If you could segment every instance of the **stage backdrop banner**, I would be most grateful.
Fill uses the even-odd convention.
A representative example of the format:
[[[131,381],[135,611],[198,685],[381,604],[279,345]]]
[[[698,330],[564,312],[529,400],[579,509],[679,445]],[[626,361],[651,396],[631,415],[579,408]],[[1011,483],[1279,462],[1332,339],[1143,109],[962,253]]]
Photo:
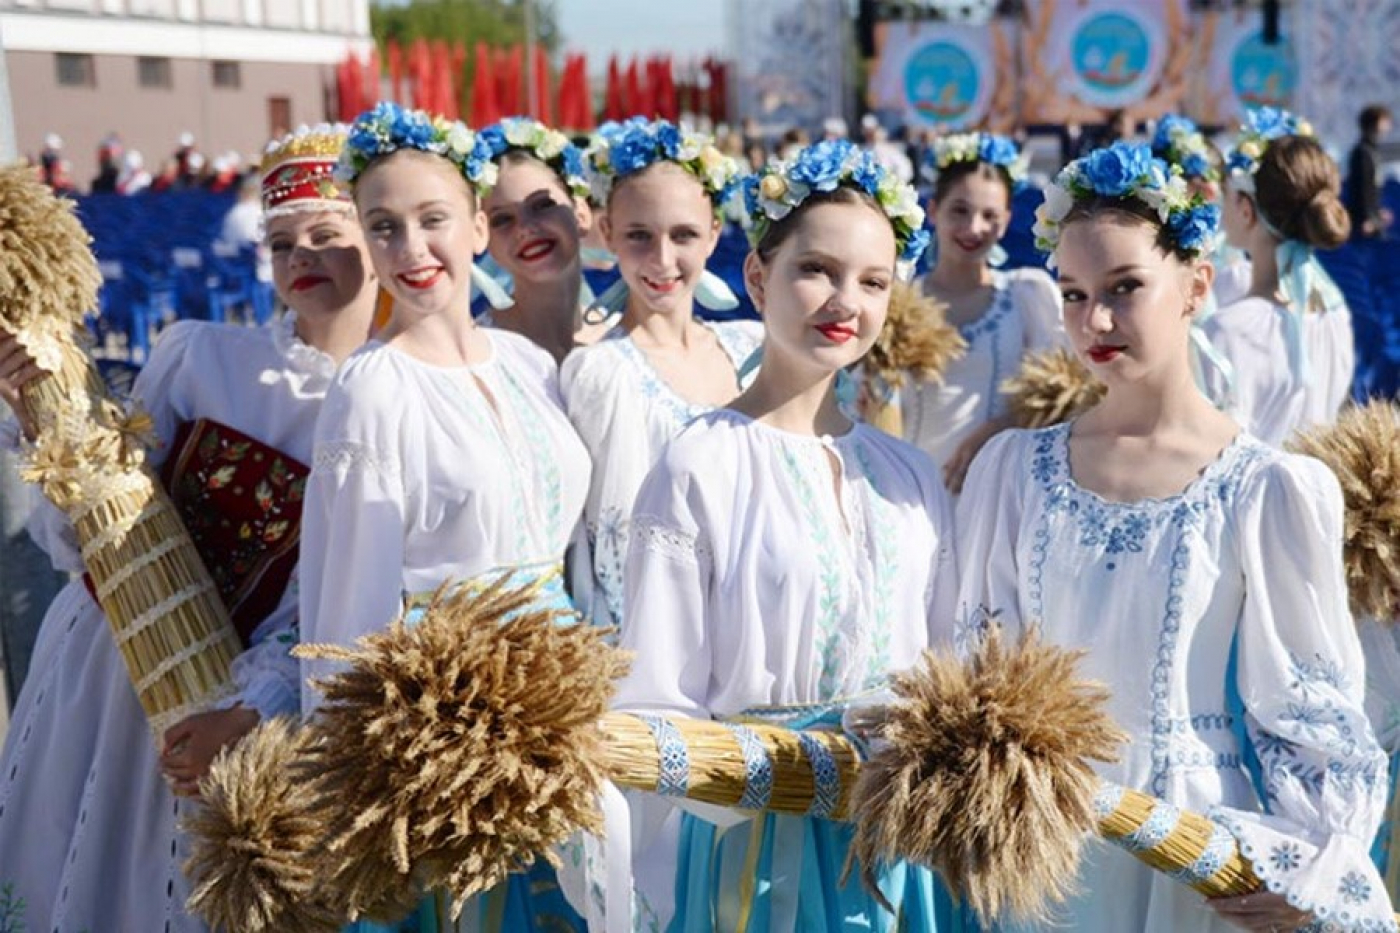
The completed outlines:
[[[847,117],[850,103],[845,97],[850,27],[843,0],[765,0],[759,3],[733,1],[729,18],[736,73],[732,100],[739,119],[754,118],[765,132],[777,133],[793,126],[815,129],[828,117]]]
[[[1265,44],[1259,11],[1242,9],[1223,12],[1212,11],[1203,14],[1196,32],[1201,41],[1200,83],[1193,95],[1194,105],[1189,109],[1200,124],[1210,126],[1235,127],[1249,107],[1264,106],[1293,108],[1298,79],[1298,57],[1294,37],[1296,19],[1290,6],[1281,18],[1279,41]]]
[[[1179,107],[1185,93],[1191,55],[1186,0],[1138,0],[1129,4],[1120,0],[1026,0],[1027,27],[1022,44],[1022,114],[1027,123],[1085,123],[1101,121],[1110,110],[1128,109],[1137,119],[1147,119]]]
[[[1400,10],[1397,0],[1298,0],[1294,5],[1295,41],[1298,46],[1300,79],[1295,97],[1298,110],[1309,119],[1327,144],[1344,160],[1358,136],[1357,113],[1367,104],[1383,104],[1400,113]]]
[[[998,23],[981,26],[896,21],[880,25],[877,32],[878,56],[870,81],[869,104],[878,111],[900,113],[908,126],[953,131],[983,126],[1006,131],[1013,119],[1015,65],[1009,28]]]

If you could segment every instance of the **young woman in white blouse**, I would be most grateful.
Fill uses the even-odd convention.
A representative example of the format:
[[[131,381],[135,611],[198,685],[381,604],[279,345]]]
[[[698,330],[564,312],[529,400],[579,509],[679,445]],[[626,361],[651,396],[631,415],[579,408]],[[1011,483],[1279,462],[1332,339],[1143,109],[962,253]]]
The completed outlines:
[[[632,711],[736,721],[753,718],[798,728],[839,728],[844,709],[915,659],[932,640],[932,620],[949,617],[955,583],[948,498],[927,456],[910,445],[845,417],[836,399],[836,376],[868,351],[884,322],[897,259],[915,259],[924,246],[921,211],[911,191],[855,146],[841,141],[817,144],[746,183],[746,204],[754,223],[744,280],[764,320],[763,366],[751,386],[729,405],[697,418],[666,446],[636,498],[626,573],[626,614],[620,642],[637,656],[617,694],[617,706]],[[935,887],[928,872],[899,864],[880,874],[883,888],[900,913],[888,913],[855,881],[839,884],[852,830],[817,813],[803,818],[712,808],[682,813],[660,798],[634,808],[645,829],[633,863],[641,915],[658,929],[693,931],[761,930],[776,933],[935,929]]]
[[[958,507],[958,558],[962,573],[955,640],[967,644],[993,623],[1015,633],[1035,625],[1048,641],[1084,650],[1083,673],[1111,687],[1110,712],[1131,737],[1118,762],[1097,767],[1106,778],[1199,812],[1208,812],[1234,836],[1267,889],[1245,897],[1207,902],[1189,888],[1117,849],[1094,848],[1080,874],[1082,892],[1065,905],[1063,925],[1083,931],[1292,930],[1320,918],[1343,929],[1393,929],[1390,906],[1367,853],[1387,796],[1386,761],[1363,711],[1362,656],[1348,607],[1341,557],[1342,503],[1337,481],[1321,462],[1278,451],[1243,431],[1196,388],[1189,363],[1189,329],[1211,286],[1210,252],[1219,217],[1144,147],[1120,143],[1076,161],[1059,174],[1037,219],[1037,239],[1058,263],[1067,332],[1077,353],[1108,389],[1106,399],[1071,423],[1036,431],[1012,430],[991,441],[974,462]]]
[[[709,137],[668,124],[637,119],[602,130],[585,156],[597,200],[607,207],[601,225],[611,250],[616,254],[624,300],[621,322],[604,340],[569,356],[559,375],[570,418],[592,455],[594,471],[585,511],[588,549],[579,551],[569,577],[580,608],[599,624],[618,624],[622,618],[622,571],[632,504],[640,484],[662,448],[691,419],[733,399],[740,391],[740,371],[760,341],[761,330],[755,322],[709,323],[694,316],[698,291],[709,301],[723,284],[704,268],[720,233],[719,206],[738,179],[738,166],[716,149]]]
[[[374,269],[393,298],[393,315],[385,329],[343,365],[328,393],[316,430],[314,467],[307,488],[300,599],[303,640],[344,645],[381,628],[447,581],[467,585],[512,570],[518,583],[539,583],[542,601],[567,607],[560,564],[582,507],[589,476],[588,456],[566,419],[558,396],[554,362],[544,351],[519,334],[476,327],[469,310],[474,255],[487,244],[486,221],[478,200],[495,175],[481,142],[463,125],[384,103],[359,117],[350,132],[341,165],[351,184]],[[579,923],[544,867],[513,879],[469,905],[463,921],[469,928],[520,931],[577,927]],[[310,678],[334,669],[334,665],[304,661],[302,673]],[[315,688],[304,684],[304,708],[318,704]],[[423,929],[433,929],[434,911],[421,909]],[[383,929],[363,922],[356,930]]]
[[[905,439],[929,453],[952,492],[959,492],[968,464],[988,438],[1011,424],[1000,388],[1003,381],[1017,374],[1024,354],[1062,344],[1058,292],[1044,269],[1031,268],[1003,271],[993,267],[991,258],[1010,223],[1013,192],[1025,181],[1025,157],[1010,139],[987,133],[950,135],[936,140],[930,155],[930,169],[937,174],[929,211],[935,227],[936,258],[919,285],[925,294],[945,303],[947,321],[958,329],[968,346],[964,355],[950,363],[940,381],[907,380],[895,399],[887,386],[869,386],[876,400],[900,405]]]
[[[181,869],[186,852],[177,824],[214,756],[264,718],[298,711],[298,664],[288,653],[295,636],[295,596],[288,582],[296,562],[302,491],[311,462],[315,420],[338,363],[366,341],[377,288],[349,193],[329,183],[344,139],[344,127],[319,126],[271,143],[262,163],[262,209],[275,289],[287,311],[267,329],[192,321],[176,323],[163,333],[133,386],[134,400],[152,417],[157,443],[151,455],[246,644],[232,667],[238,694],[224,709],[197,714],[170,728],[157,749],[103,613],[82,579],[60,592],[46,614],[0,762],[0,888],[24,906],[23,917],[0,915],[0,929],[204,931],[204,923],[184,911],[189,888]],[[64,571],[83,572],[72,527],[64,515],[41,501],[30,527]],[[14,405],[10,350],[0,338],[0,395]],[[215,480],[227,468],[234,479]]]
[[[1290,114],[1266,108],[1251,113],[1238,142],[1227,157],[1228,177],[1223,209],[1224,230],[1231,244],[1245,250],[1252,259],[1251,283],[1246,296],[1222,308],[1202,326],[1214,347],[1230,363],[1234,382],[1222,396],[1228,408],[1251,433],[1270,444],[1283,445],[1296,429],[1331,423],[1350,396],[1355,357],[1351,318],[1345,299],[1314,256],[1315,250],[1336,248],[1348,239],[1351,221],[1340,199],[1340,176],[1336,163],[1313,137],[1307,125]]]

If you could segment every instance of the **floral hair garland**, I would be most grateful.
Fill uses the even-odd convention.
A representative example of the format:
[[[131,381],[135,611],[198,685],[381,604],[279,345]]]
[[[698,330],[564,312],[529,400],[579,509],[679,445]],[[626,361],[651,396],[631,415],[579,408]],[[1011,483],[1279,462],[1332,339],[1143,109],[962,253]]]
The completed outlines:
[[[584,155],[589,181],[595,201],[605,203],[617,179],[636,173],[657,162],[668,161],[681,167],[699,180],[717,210],[730,195],[740,175],[738,163],[718,150],[711,137],[662,120],[650,121],[641,117],[634,117],[622,123],[608,122],[600,127]]]
[[[497,177],[497,168],[485,141],[460,121],[453,121],[418,110],[407,109],[394,102],[380,101],[373,109],[360,114],[352,124],[336,170],[337,178],[352,186],[362,172],[377,158],[405,149],[410,149],[439,155],[451,161],[474,188],[479,198],[487,194],[494,185]]]
[[[1214,250],[1220,222],[1220,208],[1190,191],[1183,176],[1153,155],[1147,145],[1119,142],[1096,150],[1066,166],[1045,191],[1045,200],[1037,210],[1033,231],[1037,248],[1052,254],[1058,245],[1064,221],[1076,203],[1097,197],[1138,201],[1155,211],[1173,247],[1196,257],[1209,254]]]
[[[1004,169],[1017,190],[1026,184],[1028,172],[1028,158],[1012,140],[1007,137],[990,133],[975,132],[962,134],[953,134],[936,139],[927,160],[927,165],[935,177],[955,163],[984,162]]]
[[[591,191],[585,176],[582,152],[563,133],[528,117],[508,117],[479,131],[477,137],[485,142],[491,160],[499,165],[500,157],[510,151],[523,151],[544,163],[561,177],[569,191],[576,197],[586,199]]]
[[[925,215],[914,189],[890,173],[868,152],[843,139],[821,141],[802,150],[790,161],[772,161],[759,172],[746,177],[741,184],[745,210],[749,218],[748,233],[750,243],[756,245],[763,237],[772,223],[785,217],[815,191],[830,192],[843,185],[864,192],[876,201],[893,226],[901,262],[916,261],[929,243],[929,232],[923,228]]]
[[[1288,111],[1271,107],[1263,107],[1249,110],[1240,129],[1238,140],[1227,156],[1226,164],[1232,186],[1251,194],[1254,192],[1254,176],[1269,145],[1273,140],[1286,136],[1314,136],[1314,131],[1309,123]]]
[[[1151,145],[1153,155],[1178,168],[1188,180],[1198,179],[1210,182],[1219,181],[1219,174],[1210,162],[1208,144],[1195,123],[1188,118],[1169,113],[1158,121]]]

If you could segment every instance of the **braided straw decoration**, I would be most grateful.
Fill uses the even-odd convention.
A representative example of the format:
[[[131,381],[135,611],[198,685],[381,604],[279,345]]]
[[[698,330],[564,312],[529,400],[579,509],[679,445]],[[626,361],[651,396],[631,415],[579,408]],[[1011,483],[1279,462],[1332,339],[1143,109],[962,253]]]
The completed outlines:
[[[101,277],[86,234],[67,201],[55,197],[25,165],[0,168],[0,331],[12,335],[45,374],[21,387],[21,408],[38,437],[23,474],[74,521],[84,559],[151,728],[158,741],[167,727],[231,691],[230,663],[241,647],[221,599],[174,508],[144,463],[139,418],[127,418],[109,394],[83,346],[84,315],[96,307]]]
[[[662,720],[622,713],[608,713],[599,724],[605,734],[604,765],[611,779],[621,787],[690,799],[721,806],[801,815],[810,814],[841,820],[848,819],[851,795],[859,769],[859,757],[853,743],[840,733],[823,731],[802,732],[763,724],[729,724],[708,720],[678,718]],[[684,743],[675,756],[669,754],[663,736],[674,737]],[[685,778],[679,780],[674,767],[678,756],[685,764]],[[822,772],[822,793],[818,793],[813,758]],[[747,733],[758,740],[758,744],[749,743],[747,753],[740,740]],[[665,724],[655,730],[648,722]]]

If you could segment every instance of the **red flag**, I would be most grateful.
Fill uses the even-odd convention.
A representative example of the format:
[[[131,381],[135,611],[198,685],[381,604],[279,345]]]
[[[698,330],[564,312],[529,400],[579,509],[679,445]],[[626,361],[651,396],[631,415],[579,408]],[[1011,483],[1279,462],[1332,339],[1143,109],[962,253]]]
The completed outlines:
[[[577,111],[577,129],[581,131],[592,131],[596,126],[594,103],[588,71],[586,53],[579,53],[577,58],[575,104]]]
[[[475,59],[471,101],[471,123],[474,128],[481,128],[499,121],[502,115],[497,95],[496,82],[492,74],[492,50],[482,42],[477,42],[475,52]]]
[[[673,122],[679,121],[680,111],[677,89],[674,78],[674,65],[669,55],[660,59],[660,68],[659,72],[660,80],[658,89],[656,93],[656,105],[661,116]]]
[[[625,73],[623,98],[626,117],[637,115],[641,112],[642,96],[642,91],[637,59],[634,55],[629,64]]]
[[[412,42],[408,55],[408,70],[410,78],[412,105],[416,109],[431,110],[433,93],[431,85],[431,65],[428,44],[424,38],[420,37]]]
[[[605,120],[618,121],[625,119],[627,115],[623,84],[617,56],[615,54],[610,57],[603,115]]]
[[[431,43],[433,96],[433,111],[449,119],[456,119],[459,112],[457,103],[455,82],[452,73],[451,53],[448,44],[443,40],[435,40]]]
[[[358,58],[350,52],[340,66],[338,77],[338,98],[341,120],[345,122],[352,121],[364,108],[362,104],[362,92],[363,88],[362,73]]]
[[[519,115],[524,112],[523,103],[522,81],[523,75],[522,60],[523,56],[521,47],[517,45],[507,50],[499,50],[497,60],[498,100],[503,116]]]
[[[378,48],[374,47],[370,52],[364,76],[364,92],[363,103],[366,108],[373,107],[380,99],[382,95],[381,84],[382,67]]]
[[[386,44],[388,69],[390,78],[390,91],[391,99],[401,102],[403,98],[402,81],[404,66],[402,49],[397,40],[390,39]]]
[[[551,85],[549,64],[544,49],[536,44],[534,48],[534,99],[528,102],[530,114],[544,124],[553,126],[553,116],[551,106]]]

